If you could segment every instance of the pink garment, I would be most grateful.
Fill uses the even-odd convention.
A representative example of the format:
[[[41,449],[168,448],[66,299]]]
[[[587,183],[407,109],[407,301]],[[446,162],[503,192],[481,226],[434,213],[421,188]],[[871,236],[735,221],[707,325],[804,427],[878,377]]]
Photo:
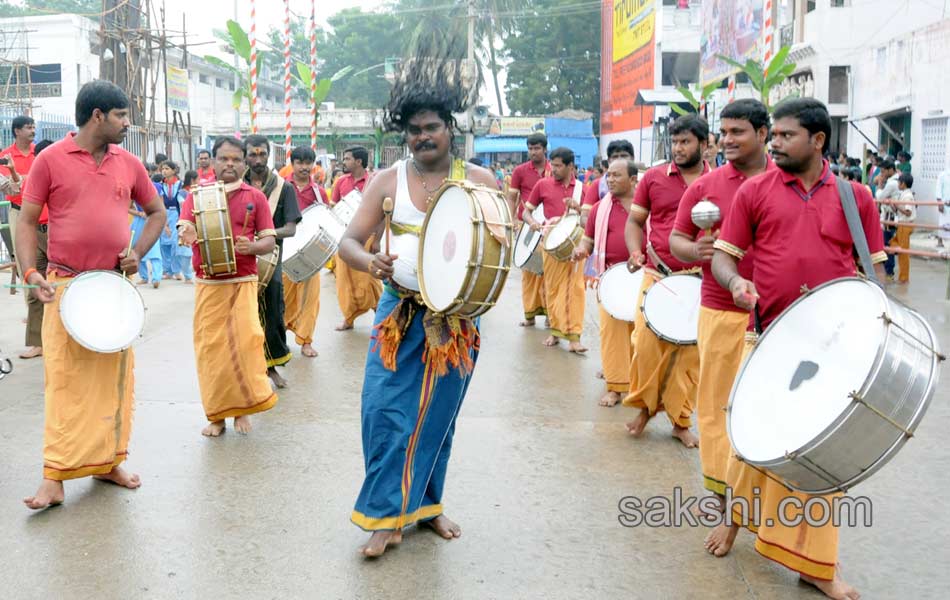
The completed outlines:
[[[594,275],[599,277],[606,269],[606,247],[609,217],[612,207],[612,195],[608,192],[599,202],[597,206],[595,235],[594,238],[594,254],[593,254],[595,274]]]

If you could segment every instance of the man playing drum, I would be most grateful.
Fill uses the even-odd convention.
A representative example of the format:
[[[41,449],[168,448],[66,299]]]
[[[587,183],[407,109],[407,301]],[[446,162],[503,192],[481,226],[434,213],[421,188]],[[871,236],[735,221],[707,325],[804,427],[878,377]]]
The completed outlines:
[[[673,231],[669,239],[672,255],[684,262],[701,261],[703,270],[703,280],[697,344],[700,362],[697,403],[701,463],[705,488],[722,498],[725,492],[725,475],[730,446],[726,430],[726,408],[733,382],[740,365],[746,330],[749,322],[749,312],[734,305],[730,294],[717,283],[711,272],[713,244],[718,233],[714,230],[728,214],[736,192],[745,180],[774,167],[766,152],[769,129],[769,115],[766,106],[755,99],[741,99],[728,104],[720,114],[721,128],[720,143],[728,163],[704,176],[691,185],[680,202]],[[721,221],[710,231],[702,231],[692,220],[692,209],[703,199],[718,206]],[[747,279],[752,280],[752,257],[749,251],[739,265],[739,272]]]
[[[711,169],[702,157],[708,138],[708,124],[699,115],[687,115],[677,118],[670,127],[672,142],[672,162],[649,169],[638,184],[626,229],[627,248],[630,252],[629,267],[632,272],[644,266],[645,270],[639,303],[652,286],[664,276],[695,271],[696,263],[680,261],[670,253],[669,240],[680,201],[688,186]],[[699,355],[695,345],[678,345],[662,339],[646,325],[642,311],[637,311],[634,336],[634,352],[631,363],[630,392],[623,405],[639,408],[641,413],[626,426],[631,435],[640,436],[649,421],[662,406],[672,423],[673,435],[687,447],[697,447],[697,437],[689,430],[699,370]],[[644,230],[649,216],[650,225],[646,256],[643,251]]]
[[[574,253],[574,260],[583,260],[589,253],[594,252],[595,270],[599,276],[609,267],[626,262],[629,256],[624,237],[625,226],[636,187],[638,170],[632,159],[625,158],[612,160],[606,174],[609,194],[594,204],[585,227],[585,237]],[[607,392],[600,401],[600,406],[614,407],[629,391],[629,374],[632,351],[631,340],[634,326],[632,322],[622,321],[613,317],[601,305],[600,310],[600,333],[601,357]]]
[[[270,143],[263,135],[250,135],[245,138],[247,153],[247,171],[245,175],[245,182],[263,192],[267,200],[275,229],[276,243],[280,247],[284,238],[293,236],[302,217],[293,187],[268,166]],[[265,334],[265,352],[269,377],[279,389],[287,386],[287,381],[277,372],[276,367],[287,364],[292,356],[286,342],[286,330],[284,320],[284,301],[282,285],[282,271],[279,260],[272,278],[263,291],[260,298],[260,312]]]
[[[286,329],[294,332],[296,341],[301,347],[301,354],[308,357],[317,357],[317,352],[312,346],[314,332],[320,308],[320,276],[319,272],[302,282],[293,282],[282,269],[282,282],[285,302],[284,315]],[[290,159],[294,170],[286,181],[294,186],[298,207],[301,212],[315,203],[326,203],[326,192],[312,178],[311,171],[316,158],[315,153],[307,146],[297,146],[291,153]]]
[[[835,177],[822,157],[831,134],[831,121],[825,106],[817,100],[796,98],[783,101],[774,109],[771,148],[772,156],[778,168],[749,180],[739,188],[715,246],[711,270],[720,284],[729,290],[736,305],[745,310],[757,309],[764,330],[802,293],[832,279],[855,275],[854,244],[842,207]],[[759,523],[753,523],[735,505],[726,508],[733,513],[734,524],[722,523],[707,537],[706,548],[716,556],[725,556],[732,547],[740,525],[748,526],[757,536],[755,548],[762,555],[800,573],[802,580],[815,586],[831,598],[856,599],[859,593],[842,580],[838,560],[838,531],[831,520],[825,526],[813,526],[805,520],[793,527],[785,524],[779,513],[782,500],[794,495],[804,504],[810,497],[787,489],[763,472],[735,459],[734,455],[729,458],[726,481],[736,499],[751,501],[754,495],[761,508]],[[864,233],[878,279],[883,282],[884,243],[876,207],[867,189],[856,183],[851,183]],[[739,273],[738,263],[753,244],[754,284]],[[830,499],[824,510],[830,510]]]
[[[247,433],[252,429],[249,415],[268,410],[276,404],[277,398],[268,380],[264,349],[264,334],[258,314],[258,291],[257,256],[272,253],[275,243],[275,232],[267,199],[262,193],[241,180],[245,167],[245,147],[243,142],[231,137],[217,138],[212,151],[216,180],[224,183],[237,263],[234,273],[216,275],[206,272],[196,230],[195,197],[190,193],[183,204],[178,228],[182,242],[193,246],[193,266],[197,275],[194,316],[194,349],[203,407],[209,423],[201,433],[210,437],[219,436],[225,429],[225,418],[233,417],[236,432]]]
[[[532,133],[526,140],[529,160],[515,168],[512,173],[508,194],[509,207],[518,220],[523,220],[524,203],[529,198],[537,182],[543,178],[551,176],[551,166],[546,157],[548,138],[542,133]],[[546,315],[544,273],[538,274],[522,269],[522,300],[525,319],[519,324],[526,327],[534,325],[536,317]]]
[[[420,48],[413,55],[443,57],[409,60],[394,85],[386,114],[387,126],[402,132],[413,156],[377,173],[367,187],[360,206],[340,244],[340,254],[353,270],[366,271],[386,283],[375,317],[375,333],[366,362],[361,409],[365,478],[350,520],[373,535],[361,550],[366,557],[382,556],[388,545],[400,543],[404,526],[423,522],[445,539],[459,538],[462,529],[443,514],[442,497],[456,419],[475,365],[479,343],[477,321],[433,314],[421,302],[416,266],[421,263],[419,236],[428,205],[445,179],[462,179],[496,189],[493,173],[453,157],[451,152],[455,123],[453,113],[464,112],[472,98],[459,84],[463,77],[461,61],[452,60],[433,49]],[[391,249],[386,253],[389,243],[384,239],[383,251],[374,255],[366,250],[366,242],[384,224],[384,199],[393,199]],[[471,221],[460,221],[458,228],[471,227]]]
[[[165,223],[164,206],[140,160],[117,145],[124,141],[129,125],[129,99],[121,89],[105,80],[85,83],[76,99],[77,133],[71,133],[41,154],[32,167],[18,223],[16,250],[27,284],[37,286],[32,293],[45,304],[42,337],[45,360],[45,420],[43,481],[35,495],[24,500],[29,509],[41,509],[64,501],[63,481],[91,475],[134,490],[140,485],[139,476],[124,471],[119,465],[126,459],[133,411],[133,350],[105,354],[86,349],[69,336],[58,311],[65,283],[85,271],[118,269],[129,275],[138,271],[139,257],[155,244]],[[46,278],[36,270],[37,224],[45,206],[49,214],[48,273]],[[129,202],[134,199],[148,215],[141,234],[130,247]]]
[[[576,262],[558,260],[546,250],[543,254],[544,284],[548,321],[551,327],[551,335],[542,343],[550,347],[557,346],[562,338],[569,341],[568,351],[580,354],[588,350],[580,343],[585,311],[585,285],[583,265]],[[544,217],[546,222],[556,221],[565,216],[569,210],[578,211],[580,207],[580,182],[574,177],[574,153],[569,148],[559,147],[552,151],[550,156],[552,176],[541,179],[535,186],[526,202],[522,217],[529,226],[536,230],[542,230],[542,224],[534,219],[532,212],[539,206],[544,206]]]
[[[344,261],[336,260],[334,270],[338,301],[343,317],[343,322],[335,328],[338,332],[353,329],[354,321],[361,315],[376,308],[382,291],[381,282],[373,278],[369,273],[351,269]],[[332,204],[335,205],[355,189],[362,194],[369,179],[367,168],[369,157],[367,149],[361,146],[345,149],[343,156],[343,165],[344,175],[340,177],[333,189]],[[374,241],[372,237],[367,243],[367,251]]]

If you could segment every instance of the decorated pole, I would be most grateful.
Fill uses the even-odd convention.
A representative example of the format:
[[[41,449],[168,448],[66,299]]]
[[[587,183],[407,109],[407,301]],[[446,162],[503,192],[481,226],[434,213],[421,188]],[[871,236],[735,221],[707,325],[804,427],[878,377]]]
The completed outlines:
[[[736,74],[729,75],[727,86],[728,98],[727,102],[729,103],[733,102],[736,98],[735,96],[736,92]]]
[[[249,34],[250,50],[250,95],[249,102],[250,124],[250,129],[252,133],[258,133],[257,120],[257,113],[258,87],[256,29],[256,13],[255,0],[250,0],[251,14],[251,22]]]
[[[773,33],[772,0],[765,0],[764,31],[764,61],[763,70],[764,76],[768,76],[768,67],[772,58],[773,46]]]
[[[284,0],[284,88],[285,126],[285,147],[286,160],[289,164],[292,144],[292,132],[291,109],[292,94],[291,87],[291,55],[290,51],[291,45],[290,9],[289,0]]]
[[[310,31],[310,68],[311,76],[310,97],[311,129],[310,135],[311,139],[311,149],[316,153],[317,139],[317,108],[316,104],[317,74],[317,58],[315,8],[315,0],[311,0]]]

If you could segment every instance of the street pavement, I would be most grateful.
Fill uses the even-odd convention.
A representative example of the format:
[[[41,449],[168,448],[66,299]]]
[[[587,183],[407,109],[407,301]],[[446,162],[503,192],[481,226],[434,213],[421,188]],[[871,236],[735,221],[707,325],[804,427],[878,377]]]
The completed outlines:
[[[42,361],[14,359],[15,371],[0,383],[0,575],[3,598],[440,598],[625,598],[792,599],[821,597],[794,574],[754,553],[752,535],[742,531],[730,556],[717,560],[703,550],[704,527],[622,527],[617,505],[623,496],[671,497],[679,485],[685,495],[702,495],[698,453],[673,440],[665,416],[654,419],[641,439],[630,439],[622,426],[634,410],[596,406],[601,393],[595,297],[589,293],[584,340],[592,350],[584,357],[543,347],[544,328],[520,329],[520,274],[514,270],[499,304],[482,319],[482,352],[457,428],[444,499],[446,514],[463,526],[462,538],[446,542],[428,530],[409,530],[403,543],[375,562],[362,559],[356,549],[368,536],[348,521],[363,473],[360,439],[360,390],[372,315],[362,316],[353,332],[332,331],[341,320],[331,274],[323,274],[320,317],[315,338],[318,359],[296,356],[283,372],[291,384],[272,411],[253,417],[255,430],[245,438],[230,430],[220,439],[205,438],[192,346],[193,287],[176,282],[141,289],[149,310],[145,335],[136,345],[136,412],[128,468],[142,475],[142,488],[130,491],[88,479],[66,482],[66,504],[40,513],[29,512],[19,500],[33,493],[40,479],[43,423]],[[841,530],[840,557],[845,578],[870,598],[945,598],[950,588],[948,521],[944,518],[950,461],[945,440],[950,424],[948,385],[943,384],[915,436],[888,466],[852,493],[873,500],[873,526]],[[943,300],[948,275],[944,263],[914,260],[910,286],[888,288],[927,316],[947,349],[950,345],[950,303]],[[24,302],[0,293],[0,354],[14,355],[22,348]]]

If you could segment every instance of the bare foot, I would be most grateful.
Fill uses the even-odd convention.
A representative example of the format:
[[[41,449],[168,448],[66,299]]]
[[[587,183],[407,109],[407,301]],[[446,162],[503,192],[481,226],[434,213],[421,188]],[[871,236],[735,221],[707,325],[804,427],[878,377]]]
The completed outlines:
[[[604,379],[604,373],[602,370],[598,370],[595,375],[595,378],[600,379]]]
[[[425,525],[431,528],[442,537],[449,540],[460,537],[462,533],[459,525],[458,525],[443,515],[439,515],[433,519],[424,522]]]
[[[536,319],[532,318],[530,319],[526,319],[520,322],[518,326],[525,327],[533,327],[535,324],[535,320]]]
[[[834,580],[830,581],[818,580],[802,574],[800,576],[801,580],[817,588],[828,597],[837,600],[859,600],[860,596],[859,592],[854,588],[842,580],[840,576],[840,563],[836,567]]]
[[[728,525],[723,523],[713,529],[706,537],[704,541],[704,546],[707,551],[717,557],[723,557],[728,554],[733,545],[739,529],[739,524]]]
[[[268,375],[274,384],[278,388],[287,388],[287,381],[278,373],[274,367],[268,368]]]
[[[202,431],[202,435],[210,437],[217,437],[221,435],[226,429],[226,425],[224,420],[220,420],[208,424]]]
[[[626,429],[631,436],[636,437],[642,434],[647,424],[651,418],[651,416],[646,408],[642,408],[638,416],[632,421],[626,424]]]
[[[64,493],[63,482],[54,480],[43,479],[39,488],[34,496],[30,497],[24,498],[24,504],[29,508],[33,510],[38,510],[61,504],[64,500]]]
[[[603,407],[612,407],[616,405],[620,402],[621,398],[618,392],[609,391],[599,400],[599,405]]]
[[[252,429],[251,418],[247,415],[243,415],[234,418],[234,427],[236,432],[241,434],[245,434],[249,433]]]
[[[310,343],[306,343],[301,346],[301,354],[307,357],[313,358],[318,356],[318,352],[314,349]]]
[[[43,356],[42,347],[33,346],[28,348],[19,354],[19,358],[26,360],[39,357]]]
[[[145,279],[140,279],[137,283],[137,285],[141,286],[148,285],[149,283],[149,281]]]
[[[558,346],[559,342],[558,338],[552,335],[550,335],[544,340],[543,345],[549,347],[553,347]]]
[[[580,354],[586,353],[588,350],[588,348],[584,346],[578,341],[570,341],[568,348],[569,352]]]
[[[688,448],[695,448],[699,446],[699,438],[693,434],[690,429],[674,425],[673,427],[672,436],[680,441]]]
[[[142,485],[138,474],[131,474],[116,466],[108,473],[104,475],[95,475],[94,479],[110,482],[129,489],[136,489]]]
[[[351,330],[354,328],[354,324],[350,322],[346,321],[344,321],[344,322],[337,326],[335,328],[336,331],[342,331]]]
[[[402,534],[401,530],[387,530],[383,531],[377,531],[372,534],[366,545],[360,547],[360,551],[366,558],[375,558],[383,555],[389,545],[398,545],[402,540]]]
[[[693,515],[699,519],[716,516],[725,512],[725,504],[724,497],[717,493],[713,493],[702,499],[691,511]],[[715,502],[713,506],[709,506],[713,501]],[[702,500],[707,500],[703,504]]]
[[[152,281],[152,286],[154,289],[158,289],[160,286],[161,281],[157,280],[153,282]]]

